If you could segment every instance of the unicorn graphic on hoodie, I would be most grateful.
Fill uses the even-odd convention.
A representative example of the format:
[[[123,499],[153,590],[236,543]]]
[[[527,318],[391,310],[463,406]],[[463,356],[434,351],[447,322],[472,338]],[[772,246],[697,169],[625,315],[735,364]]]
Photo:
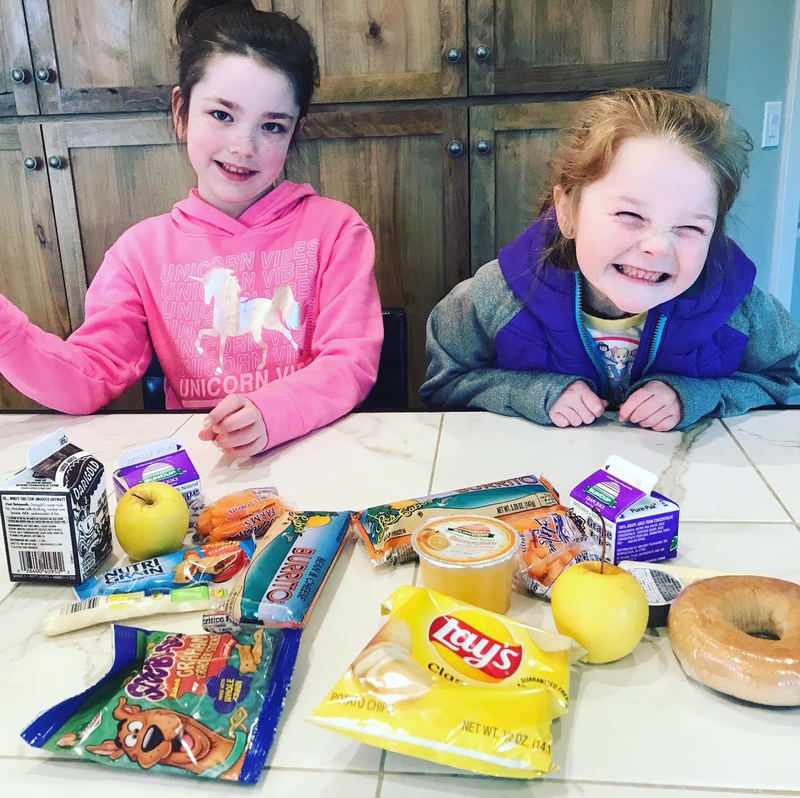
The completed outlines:
[[[277,286],[272,298],[258,297],[248,300],[240,298],[240,286],[232,270],[225,268],[214,268],[201,277],[190,278],[203,283],[205,305],[213,302],[212,327],[200,329],[195,340],[195,346],[199,354],[203,353],[202,336],[217,336],[219,340],[219,358],[215,374],[222,374],[226,339],[230,337],[249,334],[262,351],[262,359],[257,369],[264,369],[267,356],[267,345],[262,336],[263,329],[276,330],[284,335],[297,352],[298,346],[292,336],[291,330],[297,330],[300,326],[300,308],[294,297],[291,286],[286,282]]]

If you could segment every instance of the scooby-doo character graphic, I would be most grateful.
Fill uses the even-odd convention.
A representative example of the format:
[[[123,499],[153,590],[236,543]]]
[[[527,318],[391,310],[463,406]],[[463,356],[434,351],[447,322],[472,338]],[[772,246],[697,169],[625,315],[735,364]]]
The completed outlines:
[[[119,721],[116,738],[103,741],[100,745],[88,745],[87,750],[95,754],[108,757],[113,760],[125,755],[146,770],[158,764],[176,767],[190,772],[234,780],[238,778],[245,753],[247,734],[239,730],[234,731],[234,738],[224,737],[189,715],[167,709],[144,709],[128,702],[126,696],[120,696],[112,715]]]
[[[164,707],[145,709],[128,701],[127,696],[121,695],[111,715],[119,722],[115,737],[86,747],[89,752],[115,760],[125,755],[145,770],[157,765],[171,766],[208,777],[238,780],[245,755],[248,736],[245,726],[234,724],[234,717],[220,716],[231,729],[230,736],[222,735],[193,716]],[[263,630],[259,628],[254,635],[252,644],[236,644],[239,657],[239,673],[254,673],[263,655]]]

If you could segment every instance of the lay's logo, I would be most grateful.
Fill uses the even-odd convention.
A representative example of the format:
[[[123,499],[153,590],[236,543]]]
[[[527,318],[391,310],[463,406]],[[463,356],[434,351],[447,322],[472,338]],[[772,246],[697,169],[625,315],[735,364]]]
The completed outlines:
[[[452,615],[440,615],[433,619],[428,629],[428,639],[436,645],[446,661],[461,672],[480,681],[497,681],[508,678],[518,669],[522,658],[522,646],[514,642],[506,642],[480,631],[462,618]],[[505,628],[497,621],[493,630],[500,637],[504,636]]]

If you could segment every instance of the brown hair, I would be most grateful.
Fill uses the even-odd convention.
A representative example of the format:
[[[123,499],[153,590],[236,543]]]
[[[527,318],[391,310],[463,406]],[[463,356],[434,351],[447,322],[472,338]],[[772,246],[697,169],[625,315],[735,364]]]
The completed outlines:
[[[596,96],[581,104],[580,118],[575,126],[564,131],[552,160],[551,192],[541,200],[540,212],[551,210],[553,205],[552,186],[561,185],[566,195],[576,202],[583,187],[603,177],[609,169],[623,141],[638,137],[658,137],[674,143],[709,169],[716,185],[718,194],[717,217],[714,236],[722,234],[726,215],[735,200],[748,166],[748,153],[753,147],[749,134],[731,121],[727,107],[697,96],[643,88],[626,88],[607,94]],[[577,269],[574,240],[566,238],[556,226],[555,236],[541,257],[563,268]]]
[[[309,32],[295,20],[280,12],[258,11],[249,0],[236,0],[225,2],[218,0],[188,0],[182,3],[176,17],[176,36],[180,48],[178,86],[180,91],[179,117],[186,123],[192,89],[201,80],[210,59],[217,54],[232,54],[254,57],[264,65],[279,70],[290,83],[299,111],[298,122],[307,114],[314,88],[319,82],[319,65],[315,47]],[[296,125],[292,141],[293,145],[300,127]]]

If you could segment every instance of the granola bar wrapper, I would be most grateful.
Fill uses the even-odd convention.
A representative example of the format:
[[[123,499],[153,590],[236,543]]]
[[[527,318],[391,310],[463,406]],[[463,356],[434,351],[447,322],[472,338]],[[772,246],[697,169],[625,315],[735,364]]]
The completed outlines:
[[[114,625],[114,661],[109,671],[97,684],[47,710],[21,732],[27,743],[63,755],[71,755],[105,765],[142,771],[253,783],[257,781],[272,742],[297,655],[300,632],[295,630],[241,629],[234,634],[181,634]]]
[[[400,587],[383,603],[388,619],[309,717],[309,721],[385,749],[489,775],[529,779],[554,771],[551,757],[553,720],[565,714],[568,708],[570,659],[576,654],[573,642],[560,634],[537,629],[425,588]]]
[[[561,508],[557,492],[545,478],[530,474],[416,498],[397,501],[367,508],[353,515],[352,527],[366,546],[372,565],[393,564],[415,559],[416,555],[410,543],[411,534],[430,518],[468,513],[488,517],[500,518],[515,526],[514,519],[517,514],[525,514],[528,519],[536,515],[546,515],[550,508]]]

